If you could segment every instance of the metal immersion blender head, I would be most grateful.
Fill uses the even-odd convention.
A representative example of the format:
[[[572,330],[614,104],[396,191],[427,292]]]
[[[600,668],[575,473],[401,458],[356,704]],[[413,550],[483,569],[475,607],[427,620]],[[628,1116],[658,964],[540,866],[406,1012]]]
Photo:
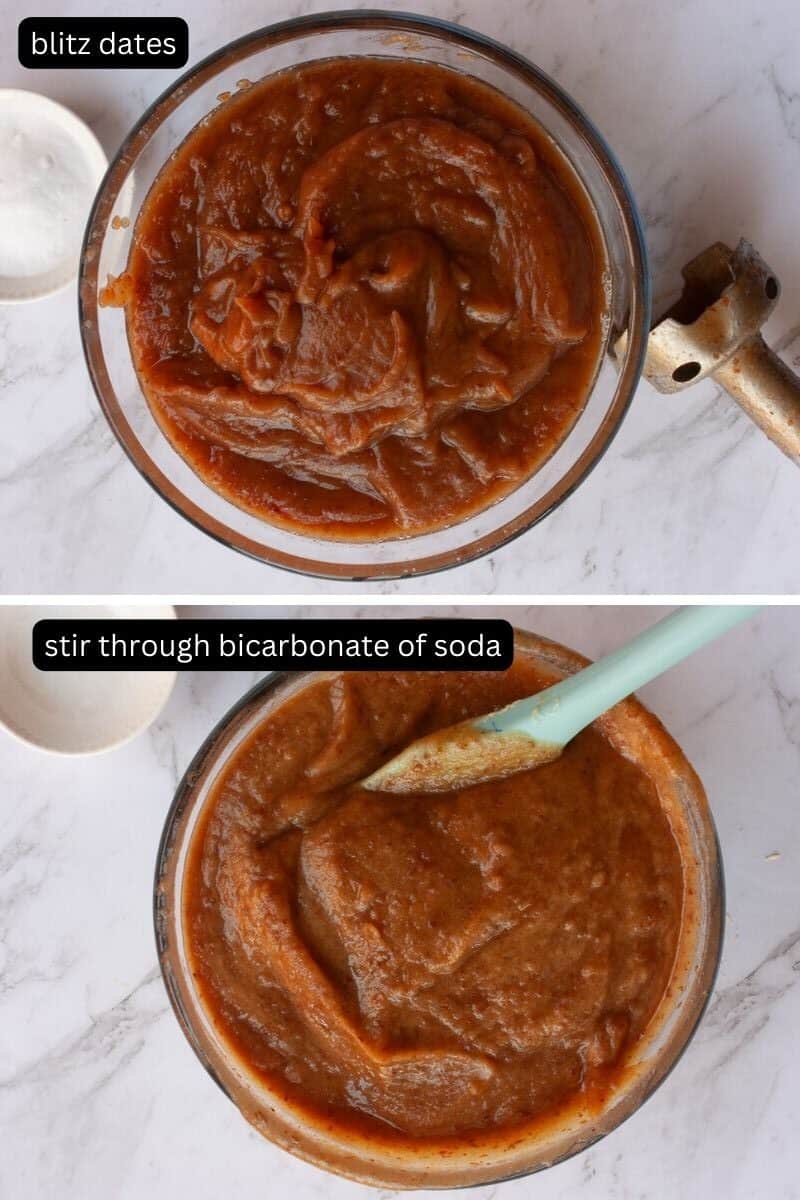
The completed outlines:
[[[777,303],[781,288],[777,277],[750,243],[741,239],[735,251],[717,241],[689,262],[683,270],[684,288],[681,297],[650,329],[643,375],[659,392],[674,393],[708,376],[715,380],[783,452],[800,466],[800,380],[763,340],[760,330]]]

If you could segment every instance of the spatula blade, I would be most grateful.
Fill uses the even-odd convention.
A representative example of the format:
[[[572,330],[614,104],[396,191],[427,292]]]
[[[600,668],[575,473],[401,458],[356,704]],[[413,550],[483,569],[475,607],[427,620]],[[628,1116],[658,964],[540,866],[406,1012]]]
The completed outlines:
[[[470,720],[418,739],[363,781],[361,785],[369,790],[402,793],[442,792],[456,790],[539,766],[556,758],[561,754],[563,747],[541,743],[525,734],[481,730]]]

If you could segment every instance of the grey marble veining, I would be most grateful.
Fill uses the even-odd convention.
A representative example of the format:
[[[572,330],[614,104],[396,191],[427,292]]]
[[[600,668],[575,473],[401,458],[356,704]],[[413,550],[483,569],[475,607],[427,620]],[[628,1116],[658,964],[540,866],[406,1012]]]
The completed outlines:
[[[196,1062],[169,1008],[156,966],[150,914],[153,866],[158,838],[177,778],[213,724],[257,677],[249,672],[182,675],[163,717],[144,735],[110,755],[73,761],[44,756],[0,734],[0,1192],[4,1200],[168,1200],[185,1195],[200,1200],[293,1195],[299,1200],[346,1200],[383,1194],[326,1175],[274,1149],[251,1130]],[[643,690],[642,696],[677,736],[704,781],[717,822],[727,877],[726,941],[717,985],[698,1033],[670,1077],[643,1108],[601,1144],[538,1177],[475,1191],[478,1200],[709,1200],[789,1200],[800,1195],[800,1158],[796,1129],[800,1087],[795,1060],[800,1011],[800,829],[797,822],[800,764],[800,607],[767,610]],[[508,610],[509,619],[597,656],[661,616],[658,608],[533,608]],[[382,615],[407,615],[408,609],[391,608]]]
[[[645,217],[658,306],[677,291],[681,266],[708,242],[748,236],[783,278],[783,296],[766,332],[792,365],[800,368],[800,259],[796,198],[800,193],[800,25],[794,0],[692,0],[664,5],[636,0],[513,0],[492,6],[481,0],[403,0],[386,7],[413,8],[479,28],[529,56],[572,92],[617,150]],[[664,398],[643,383],[613,447],[579,491],[548,521],[490,558],[426,580],[359,587],[364,593],[417,594],[799,592],[800,560],[789,532],[800,525],[800,490],[797,473],[710,381],[677,396]],[[4,431],[0,449],[0,592],[154,592],[189,594],[331,594],[352,592],[353,585],[305,580],[241,558],[195,530],[160,501],[130,466],[99,415],[81,359],[72,290],[35,305],[0,310],[0,397]],[[36,88],[71,105],[90,122],[110,153],[142,110],[170,82],[170,72],[24,72],[15,61],[15,39],[8,35],[0,49],[0,84]],[[193,62],[226,40],[275,19],[344,4],[230,0],[221,31],[218,6],[183,1],[168,8],[189,18]],[[8,30],[28,11],[20,0],[9,0],[4,9]],[[38,5],[40,13],[85,11],[69,0]],[[117,11],[108,0],[97,0],[95,14]]]

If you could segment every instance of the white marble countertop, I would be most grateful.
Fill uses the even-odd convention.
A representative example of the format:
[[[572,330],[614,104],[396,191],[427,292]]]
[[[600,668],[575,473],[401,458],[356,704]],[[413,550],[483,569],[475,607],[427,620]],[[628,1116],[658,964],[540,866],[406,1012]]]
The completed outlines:
[[[391,0],[387,7],[412,8],[473,26],[509,44],[555,76],[591,115],[620,155],[646,220],[657,298],[677,290],[681,265],[711,241],[749,236],[782,278],[784,294],[766,333],[796,368],[800,363],[800,259],[796,199],[800,192],[800,27],[795,0],[688,0],[664,5],[633,0],[512,0],[491,6],[483,0]],[[800,481],[795,470],[708,381],[677,397],[662,397],[643,383],[616,442],[586,484],[550,520],[489,559],[419,582],[375,585],[372,591],[437,594],[800,592],[800,556],[790,532],[800,527]],[[32,306],[0,309],[0,390],[3,430],[0,452],[0,591],[8,593],[119,592],[201,594],[316,594],[352,592],[353,586],[306,581],[247,560],[199,533],[162,502],[127,462],[100,414],[80,355],[74,295],[71,291]],[[15,23],[30,12],[23,0],[5,0],[0,84],[37,89],[67,103],[89,121],[110,154],[146,105],[172,81],[169,71],[25,71],[16,63]],[[146,3],[142,12],[187,15],[193,62],[227,40],[276,19],[342,4],[245,0]],[[75,1],[41,2],[35,12],[83,15],[88,7]],[[118,4],[96,0],[92,14],[117,13]]]
[[[150,1200],[293,1197],[297,1200],[367,1200],[378,1193],[326,1175],[274,1148],[254,1133],[201,1069],[169,1008],[156,963],[151,921],[152,878],[158,837],[175,784],[206,733],[256,676],[212,673],[182,675],[165,713],[148,733],[108,756],[67,761],[24,748],[0,732],[0,1193],[7,1200]],[[681,742],[705,783],[717,821],[727,874],[727,932],[720,974],[709,1010],[691,1046],[657,1094],[623,1126],[588,1152],[537,1177],[474,1192],[478,1200],[688,1200],[800,1197],[800,1146],[797,1135],[800,1083],[796,1062],[800,1007],[800,833],[797,816],[800,757],[800,607],[766,611],[641,692]],[[595,655],[605,652],[661,615],[657,608],[562,608],[506,609],[511,620]]]

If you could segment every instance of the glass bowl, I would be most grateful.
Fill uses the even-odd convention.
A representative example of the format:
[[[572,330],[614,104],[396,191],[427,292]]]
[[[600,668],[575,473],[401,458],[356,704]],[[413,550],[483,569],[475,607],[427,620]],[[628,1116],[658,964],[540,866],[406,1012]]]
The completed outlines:
[[[509,49],[478,34],[432,18],[365,11],[317,15],[279,23],[233,42],[191,69],[152,105],[122,144],[97,195],[86,231],[79,280],[80,327],[87,365],[103,411],[127,455],[156,491],[190,522],[227,545],[278,567],[331,579],[372,580],[414,576],[459,565],[493,551],[543,519],[583,481],[611,441],[629,405],[641,371],[649,326],[650,302],[644,235],[629,187],[607,143],[566,93],[540,70]],[[243,76],[253,81],[293,65],[345,55],[413,59],[445,65],[490,84],[532,114],[571,164],[592,202],[607,248],[608,346],[627,334],[624,354],[617,363],[604,354],[594,387],[582,414],[549,461],[517,489],[477,515],[429,534],[374,542],[340,542],[283,530],[239,509],[203,483],[158,430],[139,385],[130,356],[123,310],[99,307],[98,289],[125,269],[135,219],[152,183],[172,152]]]
[[[231,757],[270,710],[311,677],[312,672],[268,676],[238,702],[214,728],[194,758],[178,788],[164,828],[157,860],[154,890],[155,935],[162,973],[175,1014],[197,1057],[249,1122],[270,1141],[318,1166],[364,1183],[385,1188],[458,1187],[497,1182],[535,1172],[581,1151],[617,1127],[649,1097],[679,1059],[692,1036],[712,990],[721,951],[723,902],[721,865],[714,826],[701,783],[676,743],[634,697],[625,701],[596,723],[615,747],[643,765],[653,777],[682,853],[685,874],[683,916],[675,963],[666,993],[618,1082],[600,1108],[548,1117],[523,1134],[517,1129],[474,1144],[449,1148],[446,1156],[422,1142],[409,1149],[335,1129],[292,1106],[249,1072],[206,1011],[194,984],[184,941],[182,892],[189,848],[206,802]],[[531,634],[516,631],[516,651],[531,656],[545,679],[555,681],[586,666],[586,660],[571,650]]]

